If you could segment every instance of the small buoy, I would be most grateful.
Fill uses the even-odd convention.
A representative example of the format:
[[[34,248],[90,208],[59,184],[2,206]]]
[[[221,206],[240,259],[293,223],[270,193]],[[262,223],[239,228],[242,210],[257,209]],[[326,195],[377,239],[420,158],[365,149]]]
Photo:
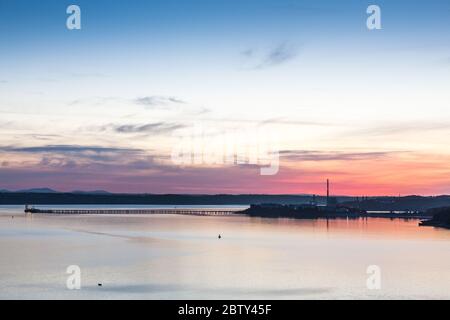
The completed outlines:
[[[101,287],[103,285],[100,283],[98,283],[98,286]]]

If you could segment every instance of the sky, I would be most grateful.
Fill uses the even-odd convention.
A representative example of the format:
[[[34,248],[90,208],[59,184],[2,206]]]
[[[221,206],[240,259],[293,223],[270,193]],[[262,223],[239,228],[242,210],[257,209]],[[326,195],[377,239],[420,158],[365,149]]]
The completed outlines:
[[[331,179],[333,194],[348,195],[450,194],[450,151],[448,140],[450,129],[450,3],[446,0],[395,1],[214,0],[52,1],[0,0],[0,189],[14,190],[47,187],[62,191],[99,189],[114,192],[215,194],[219,193],[324,194],[326,179]],[[68,5],[77,4],[81,10],[81,30],[69,30],[66,25]],[[368,6],[374,4],[381,8],[381,30],[368,30],[366,23]],[[207,154],[221,155],[222,150],[235,150],[235,162],[207,161]],[[261,175],[261,168],[273,163],[276,155],[278,169],[270,175]],[[174,159],[174,149],[192,152],[182,163]]]

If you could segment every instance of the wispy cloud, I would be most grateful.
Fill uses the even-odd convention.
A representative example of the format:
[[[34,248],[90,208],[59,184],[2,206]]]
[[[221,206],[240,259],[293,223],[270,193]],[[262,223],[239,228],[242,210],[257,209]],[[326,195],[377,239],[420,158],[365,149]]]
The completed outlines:
[[[61,135],[51,134],[21,134],[16,136],[23,138],[35,140],[39,140],[48,141],[58,138],[59,138],[63,137]]]
[[[70,102],[69,101],[69,105],[86,104],[92,104],[99,105],[111,102],[116,102],[129,103],[141,105],[148,107],[162,107],[169,106],[175,104],[186,104],[185,101],[176,97],[168,96],[156,96],[144,96],[131,99],[129,98],[116,97],[112,96],[108,97],[93,97],[77,99]]]
[[[148,107],[156,107],[167,106],[175,104],[185,104],[186,102],[180,99],[175,97],[161,96],[143,96],[145,97],[141,97],[134,99],[134,103]]]
[[[174,123],[156,122],[157,123],[139,124],[113,125],[109,125],[109,127],[112,127],[115,132],[127,134],[128,133],[143,133],[160,134],[169,133],[175,130],[181,129],[186,127],[185,125],[181,124]]]
[[[11,121],[0,121],[0,126],[2,129],[9,128],[14,128],[17,124],[15,122]]]
[[[293,161],[352,161],[371,160],[389,157],[395,155],[407,152],[405,151],[395,151],[373,152],[350,152],[326,151],[304,150],[283,150],[279,152],[281,157],[288,160]]]
[[[82,98],[70,101],[69,104],[70,106],[83,104],[94,105],[98,106],[113,102],[120,102],[125,103],[130,101],[128,100],[123,98],[115,97],[91,97],[89,98]]]
[[[156,95],[152,96],[144,96],[133,99],[132,103],[142,106],[146,109],[174,110],[183,112],[190,115],[202,115],[211,112],[210,109],[203,106],[194,105],[187,101],[177,97],[173,96],[165,96]]]
[[[443,121],[445,122],[419,122],[397,123],[393,123],[379,126],[375,126],[370,128],[359,130],[355,133],[359,135],[380,136],[390,135],[403,134],[413,132],[433,131],[438,130],[450,130],[450,123]]]
[[[68,169],[79,168],[103,168],[107,169],[113,166],[124,169],[129,168],[133,168],[137,169],[137,163],[146,163],[154,166],[154,157],[146,151],[139,149],[112,147],[86,146],[74,145],[44,145],[46,146],[26,147],[18,147],[6,146],[0,147],[0,152],[11,153],[23,153],[37,156],[39,161],[35,166],[37,168],[64,168]],[[138,166],[142,169],[142,164]]]
[[[74,161],[82,159],[92,161],[119,161],[125,155],[129,158],[140,156],[146,153],[142,150],[129,148],[109,147],[91,146],[69,145],[46,145],[44,146],[20,147],[4,146],[0,148],[0,152],[13,153],[24,153],[40,155],[45,163],[46,159],[67,159],[64,161]]]
[[[242,56],[243,56],[254,66],[250,69],[263,69],[280,65],[289,62],[297,57],[299,52],[298,47],[291,44],[286,43],[282,43],[263,53],[259,53],[257,49],[250,48],[241,52]]]
[[[275,124],[290,125],[311,126],[326,126],[328,127],[332,125],[330,123],[314,121],[310,121],[292,120],[281,118],[270,118],[272,119],[267,119],[258,123],[261,125]]]
[[[91,152],[95,153],[118,152],[136,152],[142,150],[136,149],[123,148],[109,147],[91,146],[69,145],[45,145],[47,146],[27,147],[14,147],[8,146],[0,147],[0,151],[9,152],[39,153],[72,153]]]
[[[297,56],[297,50],[293,47],[286,44],[281,44],[281,45],[275,48],[271,51],[269,53],[265,59],[259,66],[259,68],[263,68],[272,66],[279,65],[286,62],[291,60]]]
[[[249,58],[253,56],[255,52],[255,50],[250,48],[250,49],[243,50],[241,53],[244,57],[248,57]]]

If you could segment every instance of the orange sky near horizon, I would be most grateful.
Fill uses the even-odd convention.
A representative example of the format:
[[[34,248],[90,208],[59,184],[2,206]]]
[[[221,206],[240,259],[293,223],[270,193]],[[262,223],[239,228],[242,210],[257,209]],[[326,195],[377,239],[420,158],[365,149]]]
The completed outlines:
[[[281,152],[279,172],[272,176],[261,176],[259,166],[243,165],[197,165],[178,167],[168,162],[140,163],[135,159],[129,162],[126,156],[120,161],[114,159],[112,163],[93,160],[86,155],[82,156],[71,154],[37,154],[16,152],[4,157],[0,169],[0,173],[6,177],[11,176],[15,179],[2,180],[1,188],[13,190],[31,188],[48,187],[61,191],[84,190],[96,190],[100,189],[112,192],[151,193],[178,193],[211,194],[225,193],[236,194],[312,194],[325,195],[326,178],[331,180],[331,192],[335,195],[364,196],[431,195],[450,194],[449,185],[450,170],[449,166],[450,156],[440,155],[408,153],[392,154],[332,154],[309,154],[306,159],[302,153],[297,160],[293,157],[285,158]],[[106,157],[106,155],[93,154],[93,157]],[[145,162],[146,158],[138,157]]]

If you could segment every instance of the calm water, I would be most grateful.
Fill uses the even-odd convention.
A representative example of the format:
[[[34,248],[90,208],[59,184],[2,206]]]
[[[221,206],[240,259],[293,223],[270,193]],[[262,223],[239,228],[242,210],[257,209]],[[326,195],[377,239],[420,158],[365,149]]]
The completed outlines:
[[[277,220],[242,217],[202,217],[159,215],[137,216],[27,216],[22,213],[23,207],[3,206],[0,211],[0,299],[28,298],[101,299],[331,299],[414,299],[421,298],[450,299],[450,231],[430,228],[419,228],[416,221],[373,219],[321,221],[303,220]],[[82,273],[82,290],[67,290],[66,285],[66,268],[70,265],[79,265]],[[381,290],[368,290],[366,286],[366,270],[369,265],[378,265],[381,269]],[[220,240],[216,239],[219,233],[224,237]]]

